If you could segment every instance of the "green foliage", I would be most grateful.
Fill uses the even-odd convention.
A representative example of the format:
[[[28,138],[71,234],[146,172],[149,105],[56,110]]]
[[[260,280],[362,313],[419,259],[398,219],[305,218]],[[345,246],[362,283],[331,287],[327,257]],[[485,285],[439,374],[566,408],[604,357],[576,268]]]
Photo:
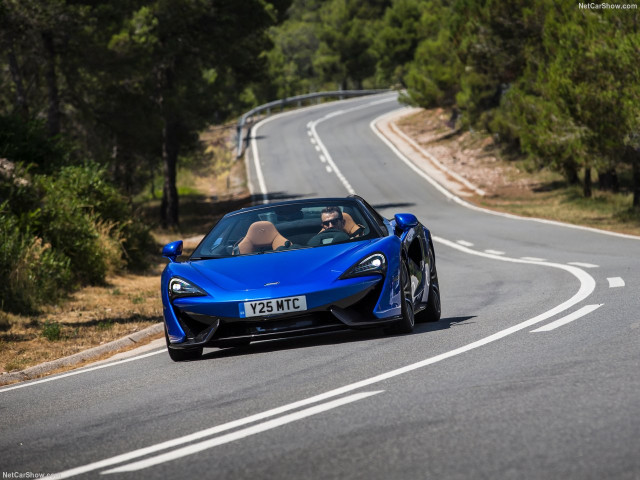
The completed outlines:
[[[43,337],[50,341],[55,341],[60,340],[62,336],[61,327],[58,322],[51,322],[47,320],[44,324],[42,329],[42,333],[41,333]]]
[[[54,301],[62,296],[71,285],[71,278],[70,261],[62,254],[52,249],[51,245],[44,242],[41,238],[22,231],[19,227],[19,220],[8,211],[8,205],[6,201],[0,207],[0,276],[4,279],[0,284],[0,304],[3,310],[18,312],[30,312],[36,309],[40,304]]]
[[[33,167],[41,172],[50,172],[70,162],[70,146],[65,144],[60,138],[49,138],[42,121],[36,120],[25,120],[19,116],[11,115],[6,116],[0,115],[0,158],[7,159],[14,163],[22,163]]]
[[[0,175],[0,192],[6,200],[0,207],[0,273],[6,280],[0,287],[0,303],[3,309],[18,312],[31,312],[41,304],[55,301],[76,285],[102,283],[106,275],[127,266],[134,268],[144,265],[146,253],[152,248],[153,243],[146,226],[133,219],[129,206],[113,185],[107,182],[105,171],[93,163],[82,166],[67,166],[52,175],[30,175],[18,166],[12,173]]]

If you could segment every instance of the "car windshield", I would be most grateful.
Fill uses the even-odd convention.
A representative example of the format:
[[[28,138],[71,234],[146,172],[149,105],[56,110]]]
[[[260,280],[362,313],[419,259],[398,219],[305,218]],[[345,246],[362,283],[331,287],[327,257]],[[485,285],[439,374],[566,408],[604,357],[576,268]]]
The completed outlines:
[[[359,203],[346,199],[338,201],[327,201],[315,203],[306,202],[275,205],[242,211],[226,216],[210,231],[191,256],[192,260],[238,256],[286,251],[294,249],[323,247],[340,243],[361,241],[379,237],[379,232],[373,225]]]

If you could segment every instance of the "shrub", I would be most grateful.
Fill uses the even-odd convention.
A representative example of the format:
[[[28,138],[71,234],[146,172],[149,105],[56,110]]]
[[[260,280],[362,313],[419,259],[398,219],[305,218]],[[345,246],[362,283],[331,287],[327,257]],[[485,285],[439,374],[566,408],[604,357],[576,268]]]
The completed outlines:
[[[59,323],[54,321],[54,322],[45,321],[42,330],[42,336],[50,341],[55,341],[60,340],[61,336],[61,328]]]
[[[54,302],[71,288],[84,284],[98,284],[104,282],[106,275],[126,267],[141,267],[145,265],[146,255],[155,246],[147,227],[134,218],[130,207],[114,186],[107,181],[104,169],[94,164],[64,167],[52,175],[29,175],[26,170],[9,162],[10,167],[0,171],[0,198],[7,200],[0,205],[0,274],[4,280],[0,286],[0,308],[18,313],[31,313],[41,304]]]
[[[9,213],[6,202],[0,206],[0,275],[3,280],[0,284],[0,303],[3,310],[18,312],[30,312],[35,310],[41,303],[54,301],[61,297],[71,284],[70,260],[62,254],[53,250],[50,244],[44,243],[41,238],[29,235],[20,231],[17,219]]]

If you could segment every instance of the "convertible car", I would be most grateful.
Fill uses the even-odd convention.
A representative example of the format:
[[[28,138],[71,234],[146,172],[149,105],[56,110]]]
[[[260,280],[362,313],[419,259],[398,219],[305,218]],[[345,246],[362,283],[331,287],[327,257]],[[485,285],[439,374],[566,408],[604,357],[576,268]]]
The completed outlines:
[[[170,260],[162,274],[161,287],[166,339],[169,355],[174,361],[191,360],[200,357],[205,346],[225,347],[246,345],[253,341],[345,329],[384,327],[388,333],[411,333],[416,321],[438,321],[440,317],[440,293],[431,233],[411,214],[396,214],[392,220],[385,219],[360,196],[343,198],[305,199],[255,206],[228,213],[208,233],[186,261],[177,261],[182,252],[182,241],[173,242],[163,247],[163,255]]]

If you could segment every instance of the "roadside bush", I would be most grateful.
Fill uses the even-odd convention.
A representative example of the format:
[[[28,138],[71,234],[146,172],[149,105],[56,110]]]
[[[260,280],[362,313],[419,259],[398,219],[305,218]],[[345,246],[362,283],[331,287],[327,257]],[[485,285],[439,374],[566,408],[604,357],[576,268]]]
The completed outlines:
[[[12,170],[0,172],[0,199],[5,200],[0,206],[0,274],[4,280],[0,285],[0,308],[17,313],[28,313],[37,309],[39,305],[54,302],[70,289],[81,285],[103,283],[107,275],[126,268],[140,268],[145,266],[146,252],[153,250],[154,244],[147,227],[135,219],[130,207],[114,186],[107,181],[105,170],[93,163],[80,166],[65,166],[52,175],[30,175],[20,166],[11,166]]]
[[[0,284],[0,304],[3,310],[19,313],[26,313],[34,311],[39,305],[59,299],[71,285],[70,261],[66,256],[53,250],[50,244],[44,243],[41,238],[29,235],[20,231],[16,217],[8,213],[8,206],[6,201],[0,207],[0,276],[3,280]]]

